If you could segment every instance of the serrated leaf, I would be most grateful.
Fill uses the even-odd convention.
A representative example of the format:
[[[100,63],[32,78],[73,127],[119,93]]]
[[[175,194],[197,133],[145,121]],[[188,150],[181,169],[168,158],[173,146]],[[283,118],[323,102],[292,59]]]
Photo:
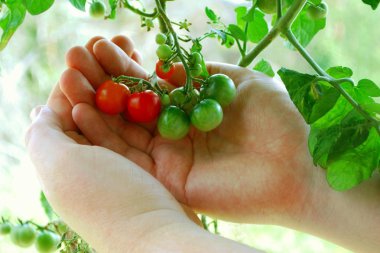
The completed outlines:
[[[277,71],[286,87],[293,102],[307,123],[310,124],[316,121],[327,113],[332,108],[333,108],[341,94],[334,88],[329,85],[317,81],[317,76],[299,73],[297,72],[283,68]]]
[[[377,9],[378,5],[379,7],[380,0],[362,0],[363,2],[364,3],[371,6],[373,10]]]
[[[86,0],[69,0],[72,5],[79,10],[84,11],[85,11]]]
[[[265,19],[265,17],[264,13],[257,9],[254,9],[253,13],[253,17],[251,17],[247,20],[251,20],[248,23],[247,39],[253,43],[257,43],[262,40],[261,39],[265,37],[265,36],[269,31],[268,25]],[[243,18],[247,16],[247,8],[243,6],[240,6],[235,9],[237,25],[243,30],[245,29],[246,22],[247,18]]]
[[[353,73],[353,72],[350,68],[341,66],[336,66],[338,67],[332,67],[326,70],[327,73],[331,76],[337,79],[345,78],[349,78],[352,77]]]
[[[247,40],[246,36],[244,32],[239,26],[232,24],[231,23],[228,27],[229,32],[231,33],[234,38],[242,41],[246,41]]]
[[[320,30],[324,29],[326,25],[326,18],[316,20],[311,18],[308,14],[306,10],[303,10],[292,24],[291,29],[293,33],[303,47],[306,47]]]
[[[339,191],[347,190],[359,184],[363,181],[371,177],[373,173],[377,168],[379,164],[380,154],[380,138],[375,128],[371,128],[367,140],[362,144],[354,149],[350,149],[328,162],[327,175],[327,180],[331,187]]]
[[[26,9],[22,1],[23,0],[16,0],[14,1],[5,3],[6,7],[2,8],[7,8],[2,14],[0,18],[0,27],[3,31],[0,41],[0,51],[4,49],[13,35],[17,29],[22,23],[24,20],[26,13]]]
[[[267,75],[274,78],[275,74],[270,64],[270,63],[263,59],[262,59],[254,66],[253,70],[256,70]]]
[[[380,87],[378,86],[372,81],[368,79],[363,79],[359,81],[358,84],[357,88],[363,93],[371,97],[380,97]]]
[[[42,13],[49,9],[53,4],[54,2],[54,0],[24,0],[24,3],[27,10],[31,15],[37,15]]]

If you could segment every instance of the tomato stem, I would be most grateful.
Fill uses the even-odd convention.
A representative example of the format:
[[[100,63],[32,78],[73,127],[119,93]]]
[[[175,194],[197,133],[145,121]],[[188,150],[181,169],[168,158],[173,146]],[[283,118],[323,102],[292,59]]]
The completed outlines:
[[[193,88],[191,76],[189,67],[184,56],[181,51],[181,47],[176,33],[174,30],[170,20],[167,16],[163,7],[162,2],[164,0],[155,0],[159,14],[166,26],[169,32],[172,36],[174,41],[175,50],[182,63],[186,73],[186,78],[185,91],[186,93],[190,92]]]
[[[267,35],[244,57],[239,60],[238,65],[242,67],[246,67],[265,49],[266,49],[269,44],[282,32],[287,30],[301,11],[307,0],[295,0],[291,7],[289,9],[284,16],[282,16]]]
[[[158,13],[156,9],[151,13],[147,13],[141,10],[134,7],[130,4],[128,0],[125,0],[123,3],[125,8],[126,8],[135,13],[141,16],[150,18],[154,18],[156,17]]]

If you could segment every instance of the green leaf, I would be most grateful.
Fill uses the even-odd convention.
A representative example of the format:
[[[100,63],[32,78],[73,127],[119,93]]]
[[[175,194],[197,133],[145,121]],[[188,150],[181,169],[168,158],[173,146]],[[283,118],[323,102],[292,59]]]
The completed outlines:
[[[299,15],[294,22],[291,27],[291,29],[293,33],[303,47],[306,47],[311,41],[316,34],[321,30],[325,28],[326,24],[326,18],[316,20],[311,18],[308,14],[306,10],[303,10]]]
[[[53,4],[54,2],[54,0],[24,0],[24,3],[27,10],[31,15],[37,15],[42,13],[49,9]]]
[[[379,164],[380,154],[380,137],[375,128],[371,128],[367,140],[359,146],[353,149],[349,149],[329,162],[327,170],[327,180],[331,187],[339,191],[347,190],[359,184],[363,181],[371,177],[373,173],[377,168]]]
[[[263,73],[271,77],[274,77],[275,75],[275,74],[270,64],[270,63],[263,59],[261,59],[255,66],[253,69]]]
[[[364,1],[362,2],[371,6],[373,10],[377,9],[378,5],[379,7],[380,0],[361,0]]]
[[[363,93],[371,97],[380,97],[380,87],[378,86],[372,81],[368,79],[363,79],[359,81],[357,88]]]
[[[380,114],[380,104],[378,103],[372,102],[374,103],[360,104],[363,109],[368,112],[372,114],[372,113],[376,114]]]
[[[49,220],[53,220],[55,217],[56,216],[55,213],[52,208],[45,196],[45,195],[41,190],[40,197],[40,202],[45,212],[45,213],[49,219]]]
[[[333,108],[341,94],[336,89],[325,83],[316,81],[318,76],[299,73],[298,72],[281,68],[278,72],[287,89],[292,100],[308,124],[310,124],[316,121],[327,113],[332,108]]]
[[[337,79],[345,78],[349,78],[352,77],[353,73],[353,72],[350,68],[341,66],[336,66],[338,67],[332,67],[328,69],[327,70],[326,72],[331,76]]]
[[[205,10],[205,12],[207,16],[210,20],[211,21],[214,23],[218,23],[220,19],[213,10],[208,7],[206,7]]]
[[[26,9],[22,1],[23,0],[15,0],[11,2],[7,2],[2,8],[6,8],[4,12],[4,9],[2,15],[0,18],[0,27],[3,31],[0,41],[0,51],[4,49],[13,35],[14,33],[24,20],[26,13]]]
[[[84,11],[85,11],[86,0],[69,0],[72,5],[79,10]]]
[[[268,25],[264,17],[265,17],[264,13],[257,9],[254,9],[253,15],[253,17],[251,12],[251,14],[247,13],[247,8],[243,6],[240,6],[235,9],[237,24],[242,30],[245,30],[245,25],[246,27],[247,20],[249,20],[248,24],[248,28],[247,35],[248,40],[254,43],[258,43],[261,39],[265,37],[265,36],[269,31]],[[248,14],[250,15],[248,18]]]
[[[220,40],[221,40],[221,44],[225,46],[227,48],[231,48],[234,44],[234,38],[227,34],[226,33],[225,31],[216,29],[211,29],[213,33],[214,32],[217,36],[219,41]]]
[[[242,41],[246,41],[247,40],[246,36],[244,32],[239,26],[232,24],[231,23],[228,27],[229,32],[231,33],[234,38]]]

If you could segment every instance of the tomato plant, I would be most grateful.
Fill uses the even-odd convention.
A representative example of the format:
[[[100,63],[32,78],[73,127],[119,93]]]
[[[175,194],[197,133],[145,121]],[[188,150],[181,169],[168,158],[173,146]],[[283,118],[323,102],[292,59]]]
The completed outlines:
[[[181,108],[187,113],[190,114],[190,113],[193,108],[198,102],[200,97],[199,92],[195,89],[194,89],[190,92],[187,95],[184,87],[180,87],[171,91],[170,96],[171,102],[172,104]]]
[[[38,234],[36,238],[36,249],[41,253],[49,253],[53,252],[57,250],[57,247],[60,242],[60,238],[57,234],[47,231],[43,231]]]
[[[201,88],[201,97],[204,98],[210,98],[215,100],[223,107],[228,106],[235,98],[237,94],[236,88],[234,83],[232,79],[225,75],[221,74],[216,74],[211,76],[206,80],[206,84]]]
[[[5,223],[1,223],[0,226],[0,235],[5,235],[10,233],[12,228],[11,224],[7,223],[9,222],[3,222]]]
[[[223,112],[222,108],[218,102],[212,99],[204,99],[197,104],[192,111],[190,116],[191,118],[191,123],[198,129],[204,132],[206,132],[210,131],[214,129],[220,125],[223,119]]]
[[[89,13],[92,17],[96,18],[100,18],[104,17],[105,13],[105,8],[106,10],[105,4],[100,0],[93,0],[93,1],[90,5],[89,9]]]
[[[112,80],[108,80],[99,86],[96,92],[95,98],[96,104],[98,109],[105,113],[112,115],[118,114],[124,111],[127,100],[130,94],[129,88],[124,85],[117,83],[113,82]]]
[[[28,247],[32,245],[35,241],[36,237],[36,231],[33,227],[28,224],[22,224],[14,227],[13,228],[11,232],[11,239],[13,243],[21,247]]]
[[[162,44],[161,46],[160,44],[156,51],[156,53],[159,59],[162,60],[167,60],[172,56],[173,52],[169,45],[165,44]]]
[[[158,60],[156,64],[156,73],[159,78],[164,79],[170,79],[173,75],[175,72],[175,66],[171,64],[168,64],[160,60]]]
[[[189,131],[190,127],[190,121],[187,115],[184,111],[177,107],[172,105],[164,109],[159,118],[157,127],[159,132],[162,137],[172,140],[177,140],[181,139],[187,135]]]
[[[130,121],[140,123],[145,123],[154,121],[159,115],[161,109],[161,105],[160,98],[156,93],[150,90],[145,90],[145,91],[134,93],[131,95],[127,101],[127,110],[125,114],[126,118]]]

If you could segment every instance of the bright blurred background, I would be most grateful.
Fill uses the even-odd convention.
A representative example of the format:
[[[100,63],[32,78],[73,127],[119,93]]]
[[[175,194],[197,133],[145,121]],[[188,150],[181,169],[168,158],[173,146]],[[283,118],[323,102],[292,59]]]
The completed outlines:
[[[24,135],[29,123],[29,112],[35,105],[44,104],[50,91],[65,68],[65,53],[71,46],[84,45],[92,36],[99,35],[110,38],[114,35],[123,34],[130,36],[143,54],[145,68],[152,70],[155,63],[155,45],[154,40],[155,32],[146,33],[140,26],[139,19],[131,13],[119,13],[117,21],[94,20],[73,8],[68,1],[56,1],[51,10],[37,17],[27,16],[24,23],[14,36],[5,50],[0,53],[0,215],[14,218],[31,219],[43,223],[47,221],[39,202],[39,185],[24,147]],[[369,78],[380,84],[380,75],[378,68],[380,61],[380,30],[377,26],[380,19],[380,11],[372,11],[360,1],[330,0],[328,3],[330,8],[327,29],[319,33],[308,49],[323,67],[341,65],[351,67],[354,71],[354,79]],[[312,253],[316,252],[333,253],[348,253],[344,249],[309,235],[281,227],[265,225],[245,225],[220,222],[220,228],[222,235],[272,253],[290,252],[295,253]],[[203,9],[206,5],[215,10],[227,24],[234,21],[234,7],[239,1],[194,1],[179,0],[168,4],[171,17],[185,17],[193,23],[193,31],[197,36],[208,29]],[[286,49],[280,38],[261,55],[271,62],[275,68],[283,66],[301,71],[312,71],[296,53]],[[227,50],[220,46],[216,40],[209,40],[204,46],[207,60],[235,63],[238,59],[237,49]],[[0,237],[0,253],[20,253],[35,252],[34,248],[20,249],[10,243],[8,238]]]

